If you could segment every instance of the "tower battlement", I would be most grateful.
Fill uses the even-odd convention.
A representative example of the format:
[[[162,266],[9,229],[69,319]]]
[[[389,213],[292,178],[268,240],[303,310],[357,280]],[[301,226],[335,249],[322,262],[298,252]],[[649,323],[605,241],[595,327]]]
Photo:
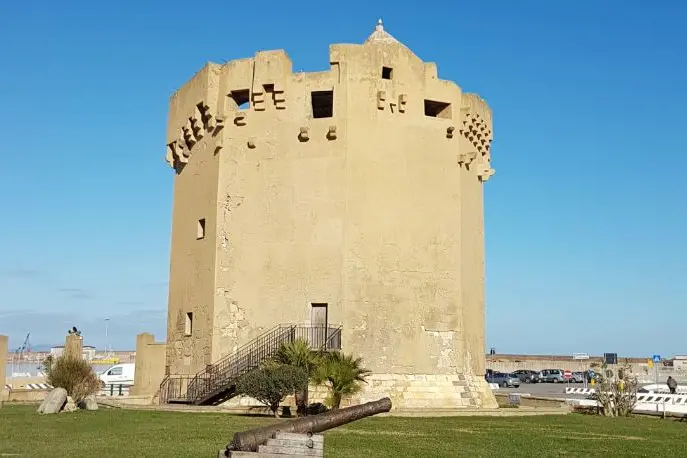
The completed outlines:
[[[199,144],[211,143],[217,153],[223,148],[227,137],[233,139],[248,131],[256,138],[246,140],[246,145],[259,141],[261,127],[266,130],[276,123],[288,123],[296,126],[290,137],[302,140],[310,135],[310,128],[316,128],[331,140],[339,137],[348,117],[352,116],[396,124],[400,129],[405,125],[419,126],[446,133],[446,139],[453,139],[458,164],[468,165],[477,161],[476,175],[485,182],[493,173],[490,164],[490,150],[492,139],[491,111],[484,100],[475,94],[464,93],[454,82],[439,79],[435,63],[425,63],[379,26],[363,45],[340,44],[330,45],[330,69],[326,71],[293,73],[291,60],[284,50],[260,51],[252,58],[239,59],[222,64],[209,63],[171,97],[166,159],[179,173]],[[361,106],[359,100],[365,100],[368,106]],[[254,129],[240,129],[250,125]]]
[[[492,114],[484,99],[464,92],[455,82],[439,79],[436,64],[423,61],[379,25],[363,44],[331,44],[329,70],[318,72],[296,72],[285,50],[261,51],[253,57],[220,64],[209,63],[170,98],[166,160],[175,169],[167,349],[168,372],[193,375],[279,323],[341,325],[343,351],[361,357],[373,374],[359,401],[389,395],[398,407],[496,406],[484,379],[484,250],[482,185],[491,175]]]

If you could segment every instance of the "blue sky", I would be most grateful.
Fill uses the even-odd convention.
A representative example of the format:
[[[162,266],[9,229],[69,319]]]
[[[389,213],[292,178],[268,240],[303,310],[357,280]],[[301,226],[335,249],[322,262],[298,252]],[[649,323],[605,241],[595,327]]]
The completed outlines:
[[[687,353],[683,330],[687,319],[686,243],[687,211],[686,148],[681,134],[687,130],[687,32],[687,3],[664,1],[659,8],[641,0],[521,1],[466,2],[453,0],[419,4],[415,2],[227,2],[147,2],[5,2],[0,9],[0,156],[4,159],[0,173],[0,333],[10,334],[10,347],[17,348],[28,331],[34,344],[57,344],[72,324],[82,328],[88,344],[104,347],[105,316],[110,318],[109,343],[118,348],[134,348],[136,332],[148,331],[165,338],[172,174],[164,162],[165,128],[169,96],[207,62],[249,57],[261,49],[287,49],[297,71],[327,69],[329,43],[360,43],[371,33],[378,17],[383,17],[386,29],[426,61],[437,61],[440,77],[456,81],[464,90],[481,94],[493,108],[495,123],[492,162],[497,174],[484,186],[487,257],[487,344],[500,352],[555,353],[585,352],[636,355]]]

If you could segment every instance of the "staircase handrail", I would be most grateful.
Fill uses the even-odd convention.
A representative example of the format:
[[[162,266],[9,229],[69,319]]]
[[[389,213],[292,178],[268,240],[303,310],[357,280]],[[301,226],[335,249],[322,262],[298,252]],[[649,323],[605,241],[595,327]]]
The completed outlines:
[[[189,401],[195,402],[209,394],[227,385],[232,380],[255,368],[263,361],[272,357],[283,343],[288,342],[294,327],[290,325],[278,325],[253,339],[232,353],[211,364],[197,374],[189,385],[188,395]]]
[[[274,357],[283,344],[292,342],[298,338],[304,333],[306,338],[320,341],[314,351],[320,351],[339,350],[342,326],[281,324],[262,333],[231,353],[221,358],[213,364],[208,365],[194,376],[187,376],[189,381],[183,396],[188,402],[194,403],[201,402],[235,382],[238,378],[256,368],[265,361]],[[161,384],[161,388],[171,382],[170,377],[166,376]],[[333,349],[331,343],[337,340]],[[170,395],[165,393],[167,401]]]

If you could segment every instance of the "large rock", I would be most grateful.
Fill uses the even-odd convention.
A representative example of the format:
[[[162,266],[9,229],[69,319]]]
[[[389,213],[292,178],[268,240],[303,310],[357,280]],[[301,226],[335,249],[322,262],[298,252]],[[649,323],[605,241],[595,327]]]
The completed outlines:
[[[64,406],[62,411],[67,413],[76,411],[78,408],[75,402],[72,397],[68,396],[67,395],[67,400],[65,405]]]
[[[49,393],[41,404],[38,409],[38,413],[43,414],[50,414],[59,413],[65,405],[67,401],[67,391],[63,388],[55,388]]]
[[[79,403],[79,408],[89,411],[94,411],[98,410],[98,405],[96,400],[95,395],[90,395],[86,397]]]

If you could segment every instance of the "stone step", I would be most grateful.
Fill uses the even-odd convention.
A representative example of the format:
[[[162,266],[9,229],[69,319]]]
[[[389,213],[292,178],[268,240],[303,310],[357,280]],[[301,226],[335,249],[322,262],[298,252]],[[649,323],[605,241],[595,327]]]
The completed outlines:
[[[301,439],[268,439],[265,445],[274,446],[297,447],[301,447],[314,449],[318,449],[320,450],[324,448],[324,443],[321,441],[312,441],[308,438]]]
[[[324,453],[323,449],[313,449],[305,447],[295,446],[262,445],[257,448],[259,453],[273,454],[306,456],[323,457]]]
[[[312,455],[286,454],[260,453],[262,452],[252,452],[232,451],[229,456],[233,458],[284,458],[288,457],[293,458],[311,458]],[[224,455],[218,455],[219,458],[224,457]],[[218,452],[223,454],[223,451]]]

